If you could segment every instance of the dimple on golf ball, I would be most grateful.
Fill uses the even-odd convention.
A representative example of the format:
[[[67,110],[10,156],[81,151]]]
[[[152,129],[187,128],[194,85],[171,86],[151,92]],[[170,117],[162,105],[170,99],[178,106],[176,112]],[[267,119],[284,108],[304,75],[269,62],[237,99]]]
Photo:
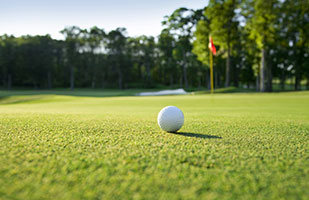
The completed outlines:
[[[167,132],[176,132],[183,126],[184,122],[184,117],[183,113],[180,109],[175,106],[166,106],[168,107],[164,107],[159,113],[157,118],[158,124],[162,130],[166,131]]]

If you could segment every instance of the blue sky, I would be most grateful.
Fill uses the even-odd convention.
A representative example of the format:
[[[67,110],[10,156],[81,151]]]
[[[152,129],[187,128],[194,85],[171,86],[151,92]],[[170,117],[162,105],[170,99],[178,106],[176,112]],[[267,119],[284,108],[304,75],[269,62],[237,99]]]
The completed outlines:
[[[0,0],[0,35],[5,33],[17,36],[28,34],[33,35],[42,35],[49,34],[54,38],[63,40],[63,36],[58,32],[66,26],[76,25],[82,28],[88,28],[96,25],[104,30],[109,31],[118,27],[126,27],[130,36],[145,35],[150,35],[157,36],[160,32],[162,28],[160,23],[165,15],[170,15],[176,9],[180,7],[184,7],[196,9],[202,8],[207,5],[208,0],[83,0],[19,0]]]

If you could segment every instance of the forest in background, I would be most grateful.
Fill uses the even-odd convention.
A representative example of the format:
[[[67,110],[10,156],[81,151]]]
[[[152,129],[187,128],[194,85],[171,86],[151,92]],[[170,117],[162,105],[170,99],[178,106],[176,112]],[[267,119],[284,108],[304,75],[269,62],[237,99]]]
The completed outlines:
[[[118,88],[122,89],[133,88],[179,87],[188,88],[209,88],[209,57],[208,42],[211,34],[218,53],[214,56],[214,70],[215,88],[230,87],[252,88],[264,92],[271,92],[275,83],[284,91],[287,84],[293,84],[294,90],[299,90],[303,87],[309,90],[309,0],[210,0],[207,7],[196,10],[185,8],[180,8],[164,18],[160,35],[156,37],[150,36],[129,37],[125,28],[120,28],[107,32],[103,29],[95,26],[88,29],[82,29],[77,26],[66,27],[61,32],[66,40],[54,40],[49,35],[41,36],[27,36],[16,37],[9,35],[0,35],[0,87],[8,89],[21,88],[49,89],[54,88]]]

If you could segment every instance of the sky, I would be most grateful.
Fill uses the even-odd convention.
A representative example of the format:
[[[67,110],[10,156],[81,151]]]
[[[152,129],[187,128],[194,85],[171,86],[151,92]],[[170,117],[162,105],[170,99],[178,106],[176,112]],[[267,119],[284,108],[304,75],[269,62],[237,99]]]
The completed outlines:
[[[25,35],[43,35],[50,34],[55,39],[64,39],[59,31],[68,26],[76,25],[82,28],[89,28],[93,26],[97,26],[107,31],[113,30],[118,27],[123,27],[127,28],[128,36],[148,35],[157,36],[162,29],[161,23],[166,15],[170,15],[176,8],[185,7],[195,9],[200,9],[204,7],[208,4],[208,0],[82,0],[0,0],[0,35],[6,34],[18,36]]]

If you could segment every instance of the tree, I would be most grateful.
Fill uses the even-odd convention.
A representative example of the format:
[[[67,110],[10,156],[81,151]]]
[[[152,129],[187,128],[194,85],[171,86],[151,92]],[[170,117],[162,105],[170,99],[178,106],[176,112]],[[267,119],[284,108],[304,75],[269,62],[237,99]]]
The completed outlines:
[[[124,85],[123,84],[125,68],[127,64],[125,61],[126,61],[126,47],[127,39],[125,35],[126,33],[126,29],[124,28],[118,28],[115,30],[111,31],[107,34],[106,47],[109,58],[111,63],[113,67],[116,71],[118,76],[118,85],[119,89],[122,89]]]
[[[202,16],[202,10],[195,11],[191,9],[183,8],[179,8],[173,12],[170,16],[164,17],[167,19],[162,22],[163,25],[167,27],[166,30],[171,32],[176,38],[176,47],[174,51],[174,55],[179,62],[182,67],[182,71],[185,88],[189,87],[188,85],[187,69],[190,65],[188,56],[192,56],[192,45],[191,40],[193,32],[193,29]]]
[[[208,7],[206,11],[206,15],[210,21],[210,31],[215,43],[219,45],[222,49],[226,51],[226,64],[225,83],[225,87],[228,87],[230,84],[231,60],[231,52],[234,46],[237,42],[238,28],[238,24],[237,17],[235,11],[238,5],[238,0],[210,0]]]
[[[14,36],[3,35],[1,38],[1,44],[2,48],[1,49],[0,60],[0,64],[2,68],[3,80],[3,84],[6,85],[8,90],[11,90],[13,81],[13,77],[16,72],[17,72],[16,67],[17,47],[18,45]]]
[[[300,90],[304,80],[307,79],[307,88],[309,88],[309,4],[308,0],[210,0],[209,6],[203,9],[195,10],[184,8],[177,9],[171,15],[164,18],[163,29],[157,38],[147,36],[127,37],[125,28],[119,28],[106,33],[101,29],[95,26],[88,29],[81,29],[75,26],[65,28],[61,32],[65,36],[65,40],[54,40],[49,35],[43,36],[32,36],[28,35],[19,37],[5,35],[0,37],[0,74],[1,86],[9,88],[13,87],[28,87],[41,88],[64,87],[69,85],[72,90],[76,87],[107,87],[130,88],[170,86],[195,87],[200,87],[204,81],[208,87],[209,75],[208,68],[209,64],[208,35],[212,34],[218,52],[215,57],[214,78],[215,87],[222,87],[230,85],[252,88],[254,84],[262,91],[272,91],[272,81],[281,84],[281,89],[285,90],[285,83],[290,80],[294,81],[294,90]]]
[[[198,60],[203,64],[209,68],[209,52],[208,48],[210,31],[210,22],[208,18],[204,15],[205,17],[199,20],[196,27],[196,31],[194,33],[195,39],[193,43],[193,47],[192,52],[196,55]],[[209,82],[209,74],[206,70],[206,87],[210,86],[209,85],[208,80]],[[205,10],[207,9],[206,7]]]
[[[95,88],[96,79],[98,74],[99,68],[98,63],[99,65],[99,57],[98,55],[102,53],[103,43],[105,39],[106,35],[103,29],[97,28],[99,27],[94,26],[88,31],[86,30],[82,31],[83,35],[84,42],[83,43],[83,48],[85,51],[90,53],[88,56],[89,59],[87,63],[91,64],[90,65],[89,71],[91,72],[91,88]]]
[[[250,32],[242,26],[240,33],[241,33],[240,38],[240,42],[235,46],[239,48],[240,48],[240,53],[236,56],[240,58],[238,62],[241,66],[240,75],[240,80],[249,88],[251,84],[255,85],[257,91],[259,91],[259,61],[260,59],[259,54],[259,50],[256,44],[255,40],[253,40],[250,36]]]
[[[271,72],[272,67],[269,65],[267,65],[267,59],[269,48],[268,48],[274,40],[274,37],[276,33],[276,23],[278,12],[278,0],[271,0],[267,1],[261,0],[249,0],[247,3],[252,5],[254,8],[253,13],[249,17],[246,25],[249,30],[250,28],[250,37],[254,39],[259,48],[261,52],[260,77],[260,91],[264,92],[265,91],[272,91],[272,70]],[[265,74],[267,79],[265,82]],[[266,87],[264,86],[266,81]]]
[[[173,36],[169,31],[168,29],[163,29],[160,34],[159,36],[158,43],[159,54],[158,59],[157,76],[159,81],[165,84],[167,84],[166,80],[167,81],[168,81],[170,86],[172,86],[175,82],[175,81],[177,74],[177,70],[175,69],[176,63],[176,62],[173,56],[173,49],[175,48],[176,44],[175,38]]]
[[[151,86],[152,80],[151,71],[155,65],[155,61],[156,57],[155,58],[156,43],[154,37],[151,36],[149,37],[143,35],[138,37],[128,39],[128,46],[132,60],[137,67],[137,78],[143,80],[143,85],[148,87]]]
[[[76,26],[71,26],[73,27],[68,27],[62,30],[61,32],[65,37],[65,49],[67,60],[67,65],[69,66],[70,76],[70,89],[73,90],[74,90],[74,83],[75,79],[74,78],[75,70],[75,66],[77,62],[78,58],[78,52],[81,45],[80,42],[80,38],[81,30],[80,28]]]
[[[295,80],[295,84],[294,86],[295,90],[300,90],[300,83],[305,73],[301,73],[307,71],[306,66],[307,61],[306,56],[308,57],[309,37],[309,2],[305,0],[287,0],[283,2],[281,15],[282,19],[282,23],[286,26],[281,29],[283,32],[285,40],[289,41],[290,51],[290,56],[294,59],[291,59],[292,63],[290,63],[294,66]]]

